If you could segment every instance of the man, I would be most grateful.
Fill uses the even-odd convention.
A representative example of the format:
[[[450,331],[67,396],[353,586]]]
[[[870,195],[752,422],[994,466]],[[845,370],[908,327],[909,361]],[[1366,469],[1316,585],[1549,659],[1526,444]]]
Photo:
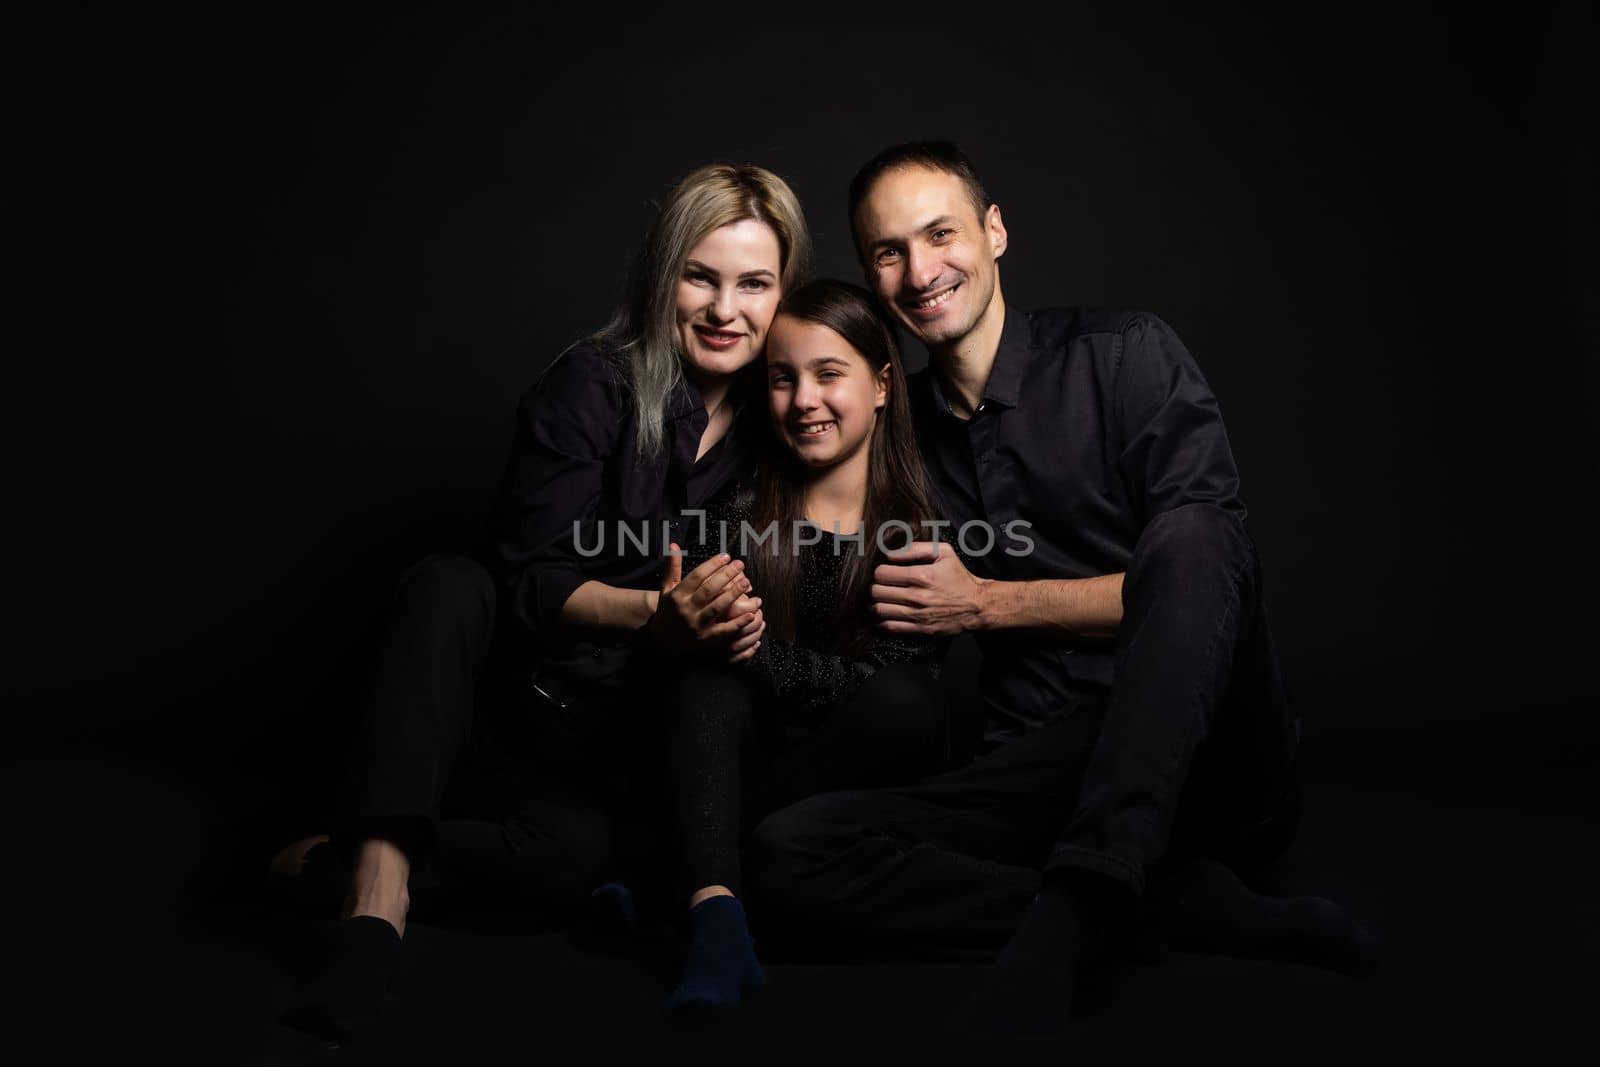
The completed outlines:
[[[973,631],[984,654],[985,750],[971,765],[911,788],[819,796],[773,816],[756,831],[760,884],[790,911],[851,934],[950,948],[1003,949],[968,1008],[968,1022],[1014,1034],[1051,1033],[1066,1017],[1075,979],[1155,896],[1173,936],[1191,946],[1249,954],[1298,955],[1356,970],[1371,957],[1366,935],[1320,897],[1279,900],[1253,895],[1232,872],[1278,856],[1292,836],[1298,809],[1293,770],[1299,728],[1285,698],[1261,600],[1261,577],[1219,408],[1198,367],[1170,328],[1152,315],[1071,308],[1023,314],[1006,307],[997,267],[1009,239],[1001,216],[963,153],[947,142],[894,146],[865,164],[852,183],[848,210],[868,285],[897,320],[929,349],[930,366],[909,385],[923,450],[951,530],[898,555],[875,573],[874,607],[887,631],[928,634]],[[970,570],[948,543],[958,536]]]

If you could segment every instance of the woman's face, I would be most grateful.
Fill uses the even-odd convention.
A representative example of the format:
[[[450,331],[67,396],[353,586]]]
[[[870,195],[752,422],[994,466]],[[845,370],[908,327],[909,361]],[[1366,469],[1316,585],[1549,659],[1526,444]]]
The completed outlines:
[[[781,314],[772,325],[767,348],[769,410],[779,437],[803,464],[816,468],[830,467],[862,453],[870,445],[877,414],[887,401],[890,367],[874,372],[865,358],[838,334],[826,326]]]
[[[686,371],[701,384],[726,377],[748,365],[761,354],[780,297],[781,255],[778,237],[769,224],[753,219],[746,219],[714,230],[691,248],[677,289],[676,320]]]

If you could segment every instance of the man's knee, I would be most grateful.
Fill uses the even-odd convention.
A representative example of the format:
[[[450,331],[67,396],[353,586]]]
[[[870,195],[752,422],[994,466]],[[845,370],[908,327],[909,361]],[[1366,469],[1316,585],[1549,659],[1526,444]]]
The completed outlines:
[[[1240,517],[1234,512],[1209,503],[1194,503],[1157,514],[1147,525],[1137,542],[1129,569],[1131,582],[1153,574],[1166,576],[1225,573],[1252,580],[1259,578],[1259,563],[1254,545]]]

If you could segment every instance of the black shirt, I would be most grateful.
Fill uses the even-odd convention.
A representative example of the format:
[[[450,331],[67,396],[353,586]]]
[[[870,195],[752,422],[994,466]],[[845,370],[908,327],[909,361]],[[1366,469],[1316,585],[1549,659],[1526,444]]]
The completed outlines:
[[[1216,400],[1195,362],[1171,328],[1153,315],[1138,312],[1065,308],[1028,313],[1008,308],[996,357],[978,409],[969,421],[953,413],[933,366],[911,377],[910,394],[922,449],[944,514],[956,525],[983,522],[995,531],[994,549],[980,555],[986,536],[978,526],[967,531],[968,566],[979,577],[1007,580],[1086,578],[1125,571],[1140,533],[1155,514],[1201,501],[1246,514],[1238,493],[1239,480]],[[1070,644],[1003,631],[977,635],[984,654],[984,691],[989,704],[988,743],[1002,743],[1071,710],[1082,699],[1101,699],[1112,678],[1112,642],[1080,640]],[[1031,551],[1007,524],[1026,519]]]
[[[697,463],[696,452],[709,419],[697,386],[686,378],[668,399],[663,448],[654,459],[639,459],[632,390],[623,364],[611,353],[586,340],[563,352],[521,399],[513,445],[490,525],[489,556],[516,618],[532,631],[541,660],[596,661],[584,674],[610,673],[627,659],[608,650],[625,651],[633,635],[574,635],[560,620],[561,607],[577,588],[590,579],[624,588],[658,589],[667,543],[687,544],[696,524],[682,512],[701,507],[719,491],[748,477],[753,469],[752,420],[761,416],[737,406],[732,427]],[[753,379],[737,382],[729,404],[749,395]]]

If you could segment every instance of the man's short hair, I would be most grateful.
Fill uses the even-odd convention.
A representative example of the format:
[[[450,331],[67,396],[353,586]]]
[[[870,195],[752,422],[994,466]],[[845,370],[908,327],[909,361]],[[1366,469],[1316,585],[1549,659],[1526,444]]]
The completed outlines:
[[[955,143],[947,141],[920,141],[893,145],[881,151],[860,168],[850,183],[848,195],[848,215],[853,240],[859,252],[860,246],[856,222],[857,210],[878,179],[887,172],[913,166],[919,166],[953,175],[962,180],[980,223],[992,204],[972,163]]]

